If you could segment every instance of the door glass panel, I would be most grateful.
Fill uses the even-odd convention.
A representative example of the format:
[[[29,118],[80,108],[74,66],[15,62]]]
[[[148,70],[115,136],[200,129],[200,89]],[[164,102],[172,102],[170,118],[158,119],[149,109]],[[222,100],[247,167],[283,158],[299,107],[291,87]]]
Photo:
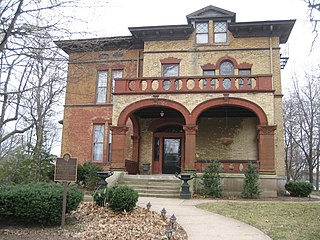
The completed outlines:
[[[163,149],[163,163],[162,172],[165,174],[169,174],[180,173],[181,167],[181,139],[179,138],[164,138]]]

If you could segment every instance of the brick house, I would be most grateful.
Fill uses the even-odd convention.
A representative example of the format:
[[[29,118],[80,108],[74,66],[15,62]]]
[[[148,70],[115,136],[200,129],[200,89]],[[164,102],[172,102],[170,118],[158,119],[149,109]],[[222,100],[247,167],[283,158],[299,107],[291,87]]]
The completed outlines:
[[[100,164],[106,169],[125,171],[132,173],[141,173],[148,170],[150,174],[171,174],[177,172],[195,171],[200,172],[213,160],[219,160],[224,171],[224,184],[231,191],[236,191],[243,178],[243,172],[247,167],[248,160],[258,164],[262,187],[268,195],[274,195],[282,189],[285,179],[282,109],[282,101],[280,67],[280,44],[285,44],[296,20],[244,22],[236,22],[236,13],[212,6],[209,6],[187,15],[187,24],[128,28],[132,36],[60,41],[56,44],[69,55],[69,64],[63,123],[62,153],[67,152],[78,158],[81,163],[88,161]],[[150,165],[150,170],[143,168]]]

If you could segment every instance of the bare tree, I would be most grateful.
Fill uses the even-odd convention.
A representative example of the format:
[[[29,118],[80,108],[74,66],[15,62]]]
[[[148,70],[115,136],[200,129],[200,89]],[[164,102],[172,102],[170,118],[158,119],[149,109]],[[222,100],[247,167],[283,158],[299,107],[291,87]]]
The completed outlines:
[[[305,162],[307,168],[309,181],[313,183],[314,170],[318,169],[320,145],[320,135],[319,137],[320,129],[319,121],[320,113],[320,98],[318,94],[320,87],[319,69],[314,69],[304,74],[305,75],[302,79],[297,76],[293,77],[294,86],[293,91],[290,95],[290,100],[286,102],[285,121],[286,145],[287,146],[286,153],[291,156],[291,161],[296,162],[298,160],[293,161],[293,157],[298,157]],[[299,170],[302,170],[304,164],[301,164]],[[291,170],[288,166],[286,170]]]
[[[307,4],[309,9],[308,13],[308,17],[311,22],[313,26],[313,33],[315,33],[315,36],[313,41],[312,46],[314,46],[314,44],[317,38],[319,33],[318,32],[319,25],[318,24],[320,21],[320,0],[305,0],[305,1]]]

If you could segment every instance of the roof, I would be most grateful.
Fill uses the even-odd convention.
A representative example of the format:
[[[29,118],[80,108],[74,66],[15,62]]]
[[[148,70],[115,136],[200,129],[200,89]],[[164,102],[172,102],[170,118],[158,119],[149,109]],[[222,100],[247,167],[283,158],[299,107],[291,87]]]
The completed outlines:
[[[215,18],[215,19],[224,20],[230,20],[231,22],[235,22],[236,17],[236,13],[220,8],[210,5],[206,7],[192,13],[186,16],[187,18],[188,23],[190,24],[192,20],[197,21],[205,20]]]
[[[288,39],[296,20],[278,20],[274,21],[267,21],[247,22],[229,23],[228,28],[235,38],[258,37],[271,37],[276,36],[280,38],[280,44],[286,43]]]
[[[55,44],[60,48],[67,53],[78,52],[100,51],[107,50],[118,50],[119,48],[130,49],[143,49],[143,42],[140,40],[131,36],[118,36],[120,37],[115,37],[95,38],[87,39],[67,40],[55,41]]]
[[[182,25],[147,26],[141,27],[129,27],[132,36],[112,37],[85,39],[56,41],[55,43],[63,50],[67,53],[76,52],[99,51],[106,50],[131,49],[143,49],[144,45],[143,46],[144,41],[160,41],[183,40],[188,39],[194,30],[193,24],[190,24],[194,21],[205,21],[213,18],[219,20],[228,22],[228,28],[235,38],[264,37],[279,37],[281,44],[286,43],[296,20],[257,21],[253,22],[235,22],[236,13],[210,5],[206,7],[187,15],[188,24]]]
[[[183,40],[188,39],[190,35],[193,31],[193,25],[189,24],[187,25],[170,25],[160,26],[138,27],[133,27],[129,28],[130,31],[135,38],[138,38],[144,41],[151,41],[172,40]]]

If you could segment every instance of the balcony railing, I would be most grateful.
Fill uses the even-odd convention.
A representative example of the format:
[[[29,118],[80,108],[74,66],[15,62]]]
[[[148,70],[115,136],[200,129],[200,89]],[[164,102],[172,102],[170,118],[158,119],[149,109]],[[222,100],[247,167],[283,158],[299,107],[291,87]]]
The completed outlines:
[[[148,94],[163,93],[161,94],[170,93],[190,93],[213,92],[269,92],[273,91],[272,79],[271,75],[251,75],[249,76],[217,76],[177,77],[163,77],[155,78],[151,77],[124,79],[116,79],[115,84],[115,89],[114,94]]]

